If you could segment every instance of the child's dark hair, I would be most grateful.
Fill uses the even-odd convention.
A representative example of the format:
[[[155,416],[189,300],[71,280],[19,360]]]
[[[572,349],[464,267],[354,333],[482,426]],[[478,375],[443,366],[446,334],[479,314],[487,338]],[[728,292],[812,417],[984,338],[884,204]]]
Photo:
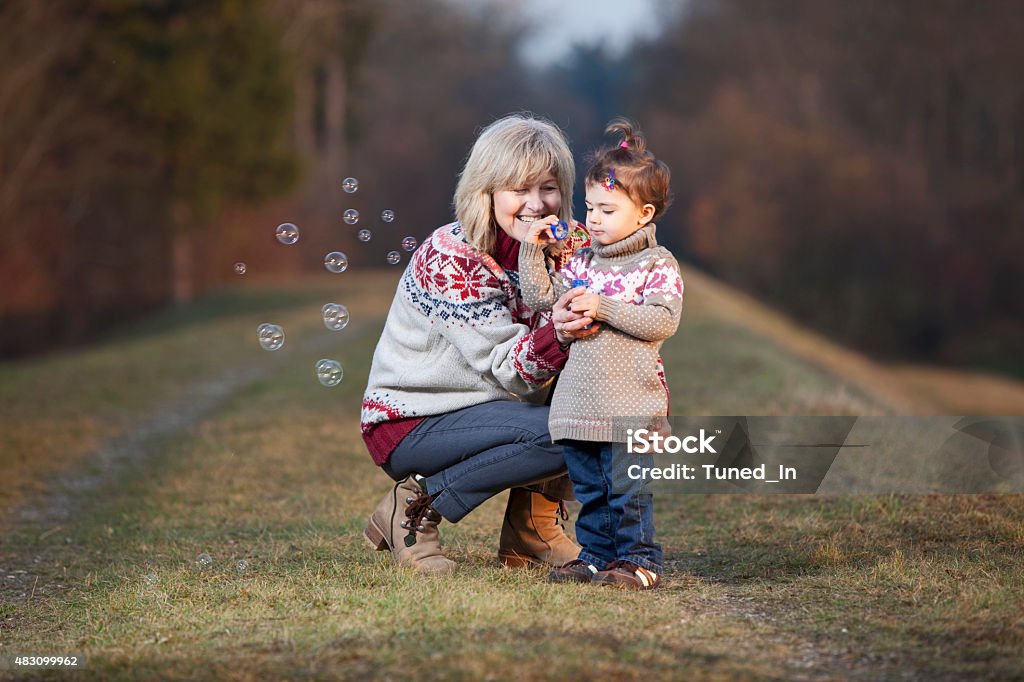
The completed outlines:
[[[670,188],[671,173],[667,165],[655,158],[647,148],[646,139],[635,122],[623,117],[618,117],[609,122],[604,134],[620,137],[614,146],[598,150],[591,155],[589,168],[585,176],[585,183],[611,187],[610,179],[614,179],[614,186],[622,190],[638,205],[652,204],[655,210],[654,219],[660,217],[672,203]]]

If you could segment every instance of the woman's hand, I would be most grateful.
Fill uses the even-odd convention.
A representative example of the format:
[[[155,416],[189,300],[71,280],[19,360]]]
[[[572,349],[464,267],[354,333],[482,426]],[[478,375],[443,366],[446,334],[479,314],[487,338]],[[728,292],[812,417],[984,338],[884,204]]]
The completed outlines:
[[[585,287],[577,287],[567,292],[556,301],[552,309],[552,320],[558,342],[563,345],[567,345],[576,339],[589,336],[597,332],[600,328],[600,323],[595,323],[592,317],[579,314],[569,309],[570,304],[574,299],[587,293]]]
[[[541,245],[551,244],[558,241],[554,236],[551,227],[557,224],[560,219],[555,215],[549,215],[549,216],[535,220],[531,225],[524,238],[525,242]]]

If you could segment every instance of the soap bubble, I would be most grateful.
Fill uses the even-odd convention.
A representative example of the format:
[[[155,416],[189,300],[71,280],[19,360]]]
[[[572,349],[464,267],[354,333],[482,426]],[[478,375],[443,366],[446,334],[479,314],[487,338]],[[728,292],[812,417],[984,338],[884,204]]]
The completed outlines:
[[[201,571],[211,568],[214,562],[213,558],[208,552],[203,552],[197,556],[195,563],[196,567]]]
[[[325,268],[329,271],[335,273],[340,273],[345,271],[348,266],[348,258],[343,252],[333,251],[325,255],[324,260]]]
[[[357,234],[357,238],[362,242],[367,242],[371,240],[372,234],[370,230],[366,229],[361,229]]]
[[[350,208],[344,211],[343,215],[343,219],[346,224],[352,225],[356,224],[359,220],[359,212],[355,209]]]
[[[246,572],[248,568],[248,564],[246,560],[242,559],[237,562],[236,567],[236,572],[240,575]]]
[[[398,264],[401,260],[401,256],[398,251],[392,250],[387,253],[386,258],[388,263],[392,265]]]
[[[236,262],[233,267],[234,267],[234,272],[239,275],[243,275],[246,274],[247,268],[246,264],[243,262]]]
[[[410,252],[416,249],[418,244],[417,239],[412,236],[408,236],[403,239],[401,244],[403,249],[408,252]]]
[[[337,361],[329,359],[321,359],[316,364],[316,370],[318,379],[321,384],[327,387],[333,387],[339,384],[343,378],[343,370],[341,366]]]
[[[150,573],[144,576],[144,581],[147,586],[152,586],[156,585],[159,581],[159,577],[154,573]]]
[[[327,328],[333,331],[338,331],[344,328],[349,323],[349,311],[344,305],[333,303],[327,303],[322,308],[322,314],[324,323]]]
[[[333,273],[340,273],[345,271],[348,266],[348,258],[343,252],[334,251],[325,255],[324,260],[325,269]]]
[[[296,243],[299,238],[299,230],[297,226],[291,223],[283,223],[276,228],[276,237],[279,242],[286,245],[291,245]]]
[[[358,189],[359,182],[356,178],[352,177],[346,177],[342,182],[342,188],[345,192],[350,194],[355,193]]]
[[[381,212],[381,220],[386,223],[391,223],[395,218],[395,214],[393,210],[387,209]]]
[[[264,350],[271,351],[279,350],[283,345],[285,338],[283,330],[280,326],[268,323],[261,323],[257,329],[258,339],[261,346]]]

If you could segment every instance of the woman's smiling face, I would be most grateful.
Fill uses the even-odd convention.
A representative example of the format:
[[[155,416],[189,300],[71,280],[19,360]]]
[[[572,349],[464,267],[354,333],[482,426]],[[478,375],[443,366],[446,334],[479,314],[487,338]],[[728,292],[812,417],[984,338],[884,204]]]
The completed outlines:
[[[512,188],[493,192],[492,196],[494,217],[499,227],[516,240],[522,242],[534,220],[551,215],[557,215],[562,205],[562,197],[555,174],[549,172],[537,180]]]

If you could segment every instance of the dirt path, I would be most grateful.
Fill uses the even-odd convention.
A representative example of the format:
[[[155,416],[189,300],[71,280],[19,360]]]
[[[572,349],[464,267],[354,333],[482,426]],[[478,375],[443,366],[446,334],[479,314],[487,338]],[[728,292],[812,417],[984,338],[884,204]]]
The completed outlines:
[[[177,395],[138,420],[127,433],[104,441],[96,448],[77,457],[77,462],[46,480],[43,486],[45,492],[13,507],[6,515],[8,522],[25,523],[51,528],[44,535],[57,531],[75,512],[79,507],[105,485],[111,483],[126,466],[140,463],[160,450],[154,444],[183,432],[214,412],[235,394],[279,371],[285,361],[270,355],[265,362],[257,366],[230,369],[210,378],[198,379]],[[298,353],[317,353],[337,346],[338,340],[330,336],[318,336],[304,339],[294,346]],[[363,320],[346,326],[346,336],[350,338],[360,334],[378,322]]]
[[[907,622],[939,604],[961,603],[961,611],[936,611],[933,618],[955,623],[978,612],[973,602],[956,592],[956,585],[988,588],[981,571],[999,581],[1005,546],[1013,534],[1001,510],[967,509],[951,537],[942,534],[951,522],[934,514],[950,505],[939,501],[917,520],[894,502],[862,502],[839,499],[758,500],[756,496],[665,501],[675,523],[659,529],[674,553],[670,589],[645,603],[658,628],[641,631],[617,615],[641,606],[626,594],[597,599],[548,589],[541,574],[510,575],[495,568],[491,546],[501,529],[503,508],[490,502],[468,523],[445,527],[445,538],[466,570],[450,585],[408,578],[365,547],[359,532],[370,500],[379,498],[383,475],[369,464],[354,432],[356,410],[337,420],[324,393],[275,384],[273,401],[255,390],[239,416],[233,408],[213,415],[233,397],[277,370],[279,358],[270,354],[261,368],[228,369],[197,381],[140,420],[130,434],[108,440],[53,481],[49,493],[18,509],[15,522],[31,534],[2,547],[0,596],[9,616],[0,620],[0,642],[22,627],[25,641],[50,641],[66,632],[123,676],[155,661],[178,661],[168,677],[185,677],[244,645],[237,679],[260,679],[268,671],[309,659],[331,666],[330,630],[347,652],[357,643],[371,669],[393,674],[392,661],[409,657],[419,665],[439,665],[467,649],[483,660],[509,666],[519,654],[488,638],[495,618],[543,635],[525,644],[536,647],[541,664],[555,666],[565,659],[545,648],[548,637],[560,637],[615,672],[646,656],[695,666],[696,678],[724,679],[757,670],[791,680],[945,677],[930,670],[957,658],[929,650],[926,628],[897,636],[914,654],[904,657],[889,650],[890,618]],[[889,405],[916,404],[918,396],[886,369],[825,341],[712,281],[691,274],[689,286],[697,302],[731,324],[748,327],[876,396],[882,380]],[[198,425],[194,459],[145,494],[157,510],[143,523],[121,523],[118,515],[90,519],[88,507],[118,475],[137,476],[170,440]],[[189,564],[200,549],[216,555],[229,569],[200,580]],[[379,322],[385,307],[374,301],[346,332],[348,341]],[[607,645],[566,632],[561,614],[569,614],[569,629],[596,626],[608,634]],[[237,576],[228,561],[247,556],[257,567],[252,577]],[[319,337],[295,347],[312,353],[337,342],[338,338]],[[857,592],[872,598],[855,614],[842,597]],[[281,392],[301,402],[267,414]],[[968,544],[988,552],[983,562],[959,551]],[[160,572],[160,586],[137,585],[149,571]],[[425,636],[441,658],[425,658]],[[998,586],[982,597],[1000,604]],[[921,543],[930,543],[928,555],[913,554]],[[962,651],[975,655],[970,632]],[[284,633],[263,629],[279,623]]]
[[[871,394],[896,411],[906,414],[965,414],[1024,415],[1024,383],[990,375],[908,365],[884,366],[806,329],[751,297],[691,267],[686,271],[690,301],[727,321],[753,330],[802,358]],[[276,370],[274,361],[257,367],[226,371],[215,377],[199,380],[173,399],[138,421],[130,433],[108,440],[79,459],[82,463],[54,476],[46,485],[48,493],[8,511],[9,520],[35,523],[44,526],[56,526],[68,519],[82,499],[108,481],[123,464],[144,460],[150,451],[148,444],[187,429],[238,391]],[[299,350],[312,352],[328,348],[336,341],[328,336],[306,340]],[[368,324],[365,319],[349,327],[348,334],[359,334]]]

